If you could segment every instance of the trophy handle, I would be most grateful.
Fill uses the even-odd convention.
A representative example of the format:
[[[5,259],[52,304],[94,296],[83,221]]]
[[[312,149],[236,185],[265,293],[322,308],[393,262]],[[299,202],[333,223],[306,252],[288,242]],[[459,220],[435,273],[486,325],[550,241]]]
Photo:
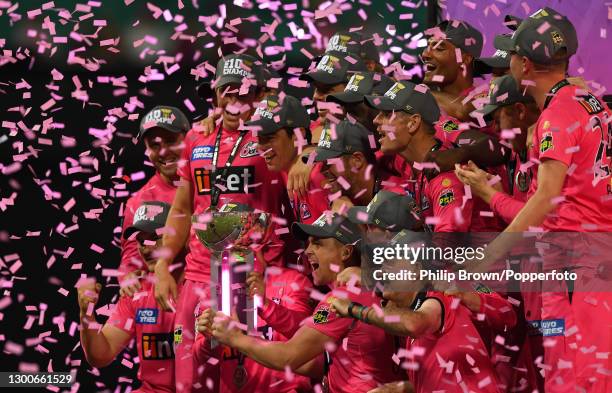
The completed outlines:
[[[211,250],[210,264],[211,268],[210,292],[211,304],[216,312],[219,310],[219,301],[221,298],[220,293],[222,285],[221,280],[222,274],[222,270],[223,252],[220,252]],[[215,338],[211,338],[211,349],[216,348],[219,343]]]

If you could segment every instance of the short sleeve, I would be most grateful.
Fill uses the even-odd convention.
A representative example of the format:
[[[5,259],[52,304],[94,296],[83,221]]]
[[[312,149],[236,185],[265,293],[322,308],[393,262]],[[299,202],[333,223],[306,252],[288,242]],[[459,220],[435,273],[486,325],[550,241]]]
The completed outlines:
[[[437,176],[427,183],[427,195],[433,207],[432,211],[435,218],[435,232],[467,232],[471,225],[471,220],[473,205],[473,198],[464,200],[465,193],[464,186],[452,172],[447,172]]]
[[[134,319],[135,315],[133,304],[133,298],[125,296],[121,298],[115,306],[111,315],[106,323],[114,326],[127,332],[131,334],[135,334],[135,323]]]
[[[441,293],[435,292],[428,292],[425,301],[431,300],[438,301],[442,308],[442,319],[441,324],[442,328],[435,334],[441,335],[450,330],[454,323],[455,317],[454,319],[456,307],[459,307],[460,300],[452,297],[447,296]]]
[[[192,182],[190,162],[191,162],[192,146],[193,145],[189,142],[194,139],[195,135],[192,133],[196,132],[192,130],[188,132],[184,139],[184,143],[185,145],[181,153],[180,161],[179,162],[177,172],[180,177],[190,182]]]
[[[571,165],[573,153],[579,151],[580,145],[578,140],[582,127],[578,120],[556,110],[545,110],[538,121],[534,135],[534,144],[537,148],[538,158],[541,162],[546,159],[550,159],[562,162],[569,167]]]
[[[342,318],[331,310],[330,298],[333,296],[329,293],[316,307],[312,316],[306,321],[305,325],[318,331],[328,336],[337,341],[346,336],[355,320],[351,318]]]

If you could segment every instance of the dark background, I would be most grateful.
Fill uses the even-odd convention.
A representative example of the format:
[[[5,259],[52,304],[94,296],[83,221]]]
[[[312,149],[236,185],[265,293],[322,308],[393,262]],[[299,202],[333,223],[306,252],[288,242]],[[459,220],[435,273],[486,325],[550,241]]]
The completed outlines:
[[[119,360],[103,370],[91,369],[84,360],[78,338],[78,309],[74,285],[81,276],[94,276],[106,285],[97,307],[105,307],[116,299],[118,285],[115,278],[102,276],[102,269],[116,269],[119,261],[120,212],[130,192],[138,190],[153,172],[144,155],[144,149],[135,140],[139,119],[128,120],[128,114],[140,114],[157,104],[176,105],[192,118],[207,111],[210,105],[196,96],[195,86],[203,80],[210,81],[211,75],[197,81],[190,71],[206,61],[216,67],[219,47],[225,54],[243,44],[251,44],[262,36],[261,27],[279,19],[274,39],[267,41],[264,46],[284,45],[292,35],[290,23],[308,32],[311,23],[326,39],[338,30],[362,26],[388,40],[380,49],[389,55],[388,63],[401,60],[401,53],[418,55],[417,40],[411,39],[427,27],[428,9],[423,1],[413,1],[414,9],[405,1],[338,2],[342,12],[333,19],[304,17],[303,10],[313,14],[323,1],[296,1],[297,11],[259,9],[264,2],[255,3],[251,9],[221,2],[184,0],[184,9],[178,9],[177,1],[149,1],[162,10],[168,9],[172,16],[182,15],[187,26],[185,34],[194,36],[207,30],[199,15],[218,19],[223,6],[227,15],[222,24],[209,26],[220,35],[199,37],[193,42],[169,39],[178,23],[154,18],[146,1],[107,1],[98,7],[90,1],[91,10],[76,11],[78,2],[56,0],[53,7],[30,19],[27,12],[41,7],[44,2],[25,1],[9,13],[6,4],[0,6],[0,86],[0,285],[0,346],[2,350],[0,371],[77,371],[78,391],[114,391],[119,383],[122,391],[136,378],[136,370],[123,366]],[[319,54],[323,43],[311,38],[293,42],[287,51],[264,56],[270,62],[285,60],[278,70],[285,77],[288,67],[307,68],[311,61],[299,51],[304,48],[314,55]],[[155,64],[160,54],[180,57],[180,69],[161,81],[140,82],[139,78],[149,66],[164,74],[164,64]],[[69,36],[71,31],[88,36],[96,31],[92,21],[105,19],[107,23],[88,44],[68,37],[68,43],[53,44],[53,35],[43,27],[46,18],[55,24],[56,36]],[[79,64],[67,64],[69,51],[85,47],[77,55],[100,67],[89,71]],[[77,76],[90,97],[86,104],[70,96],[75,89],[73,76]],[[109,138],[98,139],[88,133],[92,129],[113,129]],[[146,35],[157,37],[157,45],[145,43],[135,49],[133,43]],[[118,53],[111,52],[99,42],[117,38]],[[235,34],[223,26],[236,18],[250,18],[234,26],[239,32]],[[310,89],[289,88],[289,92],[299,97],[312,95]],[[40,108],[53,94],[57,103],[44,114]],[[118,175],[132,176],[134,180],[127,184],[112,181]],[[118,87],[104,81],[104,77],[126,79]],[[43,133],[41,124],[51,117],[56,125]],[[156,52],[142,60],[137,57],[146,46]],[[142,106],[127,110],[131,98],[139,100]],[[224,43],[224,37],[237,37],[238,45]],[[51,70],[62,73],[63,80],[53,81]],[[17,89],[16,84],[26,80],[31,89]],[[132,349],[118,356],[130,359],[136,354]],[[188,98],[197,109],[191,112],[184,103]],[[60,8],[71,14],[69,18],[60,17]],[[91,250],[92,245],[102,247],[101,253]],[[72,199],[75,205],[66,211],[65,206]],[[75,173],[62,173],[63,165]],[[47,50],[38,54],[39,47],[47,45]],[[82,20],[89,12],[95,13],[93,17]],[[408,70],[415,66],[402,61]],[[74,138],[74,143],[66,144],[67,138]]]

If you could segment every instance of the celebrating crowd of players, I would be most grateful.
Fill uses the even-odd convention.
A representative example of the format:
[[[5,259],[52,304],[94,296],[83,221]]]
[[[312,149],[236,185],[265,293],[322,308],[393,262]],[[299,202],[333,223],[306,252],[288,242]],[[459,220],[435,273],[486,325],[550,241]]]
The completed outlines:
[[[245,54],[227,54],[219,61],[212,84],[214,112],[194,128],[179,109],[161,104],[142,117],[139,135],[157,172],[126,204],[122,241],[121,298],[105,325],[97,324],[93,310],[101,285],[88,281],[80,284],[81,344],[91,366],[107,366],[134,338],[138,352],[141,392],[612,392],[612,302],[608,293],[571,292],[570,283],[560,282],[556,291],[522,296],[520,301],[491,291],[443,292],[423,282],[420,290],[372,292],[360,288],[360,240],[364,233],[395,234],[391,242],[400,242],[407,231],[458,232],[612,232],[612,129],[610,109],[582,83],[567,76],[568,61],[578,50],[577,35],[569,19],[546,7],[523,20],[508,16],[509,34],[495,37],[495,56],[481,58],[483,35],[464,21],[445,21],[429,31],[429,43],[423,52],[424,84],[413,84],[398,71],[384,76],[373,41],[358,32],[340,32],[330,38],[326,51],[302,77],[314,88],[313,98],[298,99],[283,93],[283,81],[273,76],[259,59]],[[230,201],[273,214],[278,229],[266,242],[255,246],[256,265],[245,283],[251,296],[258,295],[264,300],[258,309],[260,333],[244,332],[232,317],[221,314],[210,300],[210,252],[197,239],[191,227],[204,228],[211,217],[207,213]],[[562,329],[552,334],[525,333],[534,322],[561,321]],[[474,76],[493,73],[488,96],[474,88]],[[592,266],[574,266],[574,270],[597,277]],[[313,102],[318,116],[313,122],[305,104]],[[212,338],[224,345],[211,348]]]

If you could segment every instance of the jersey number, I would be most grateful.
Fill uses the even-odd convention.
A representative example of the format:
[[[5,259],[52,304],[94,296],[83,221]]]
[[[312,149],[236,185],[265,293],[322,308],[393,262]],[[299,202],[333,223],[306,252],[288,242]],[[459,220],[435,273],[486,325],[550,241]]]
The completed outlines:
[[[610,162],[610,158],[612,158],[612,125],[609,121],[607,124],[603,124],[601,118],[597,116],[592,117],[593,129],[595,131],[599,130],[601,134],[601,140],[596,155],[594,164],[594,175],[596,182],[609,177],[611,173]]]

